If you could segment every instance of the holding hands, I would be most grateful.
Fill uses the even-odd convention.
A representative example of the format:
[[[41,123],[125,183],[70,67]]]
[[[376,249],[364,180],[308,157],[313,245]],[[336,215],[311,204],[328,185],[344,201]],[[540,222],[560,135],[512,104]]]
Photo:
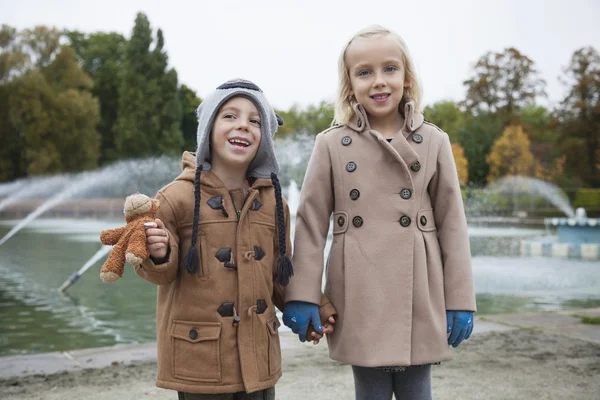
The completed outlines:
[[[283,323],[290,328],[294,333],[298,334],[301,342],[306,342],[309,331],[309,325],[312,324],[314,331],[310,332],[314,344],[318,344],[323,335],[332,333],[334,329],[335,318],[330,316],[327,323],[323,326],[321,326],[319,311],[319,306],[315,304],[301,301],[292,301],[287,303],[283,314]]]

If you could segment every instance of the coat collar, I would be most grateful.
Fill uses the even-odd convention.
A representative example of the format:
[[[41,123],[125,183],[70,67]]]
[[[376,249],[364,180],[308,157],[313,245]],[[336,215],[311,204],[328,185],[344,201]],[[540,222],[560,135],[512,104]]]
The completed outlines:
[[[410,100],[404,105],[404,113],[405,121],[401,130],[407,135],[419,128],[423,124],[424,118],[420,112],[416,111],[414,101]],[[354,117],[348,122],[347,126],[359,133],[371,130],[366,111],[362,105],[357,103],[353,107],[354,113]]]

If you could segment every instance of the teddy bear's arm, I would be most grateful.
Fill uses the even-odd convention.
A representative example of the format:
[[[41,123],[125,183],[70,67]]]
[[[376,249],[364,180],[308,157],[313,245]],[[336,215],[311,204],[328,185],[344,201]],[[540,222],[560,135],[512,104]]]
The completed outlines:
[[[101,231],[100,238],[102,243],[106,245],[115,245],[119,240],[125,231],[127,226],[123,226],[118,228],[106,230]]]
[[[142,261],[149,257],[149,252],[147,249],[146,238],[146,234],[145,229],[142,221],[134,228],[133,228],[129,239],[126,251],[127,258],[127,262],[133,265],[138,265],[142,263]]]

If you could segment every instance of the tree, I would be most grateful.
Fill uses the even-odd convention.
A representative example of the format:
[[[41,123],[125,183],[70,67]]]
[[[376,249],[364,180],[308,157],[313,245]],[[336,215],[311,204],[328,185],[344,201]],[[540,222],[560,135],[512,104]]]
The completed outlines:
[[[124,63],[127,40],[122,35],[115,33],[95,33],[87,35],[77,31],[69,31],[65,33],[70,43],[70,47],[74,49],[79,63],[85,72],[89,74],[93,80],[92,95],[97,98],[100,104],[100,121],[98,127],[101,137],[101,146],[99,163],[102,165],[116,160],[118,156],[114,136],[114,127],[117,117],[119,94],[119,77]]]
[[[179,154],[183,145],[183,138],[180,130],[181,118],[181,107],[178,94],[177,74],[174,69],[167,70],[168,58],[163,50],[164,38],[161,29],[157,31],[155,44],[148,19],[144,14],[138,13],[132,35],[126,47],[124,64],[120,79],[118,115],[114,130],[116,147],[120,157],[138,157],[163,154]]]
[[[536,177],[547,181],[556,181],[562,173],[562,165],[564,159],[556,145],[558,137],[557,121],[549,111],[544,107],[533,104],[530,104],[519,111],[516,116],[516,119],[526,132],[530,140],[530,149],[536,161],[535,174]]]
[[[462,83],[467,89],[466,98],[462,104],[470,111],[485,110],[495,113],[497,112],[508,121],[520,109],[532,102],[539,96],[545,96],[545,81],[539,78],[533,61],[514,48],[507,48],[501,53],[487,52],[474,64],[472,77]]]
[[[452,101],[443,101],[424,108],[424,115],[427,120],[432,122],[449,135],[451,141],[454,142],[458,140],[459,134],[459,130],[464,127],[466,121],[466,117],[464,112],[460,110],[456,103]]]
[[[467,117],[463,128],[459,129],[458,136],[458,141],[464,149],[464,153],[468,161],[468,169],[469,185],[478,186],[483,186],[486,184],[489,171],[489,167],[486,161],[486,158],[494,142],[500,135],[504,127],[504,123],[503,119],[489,112],[480,111],[477,115]]]
[[[9,98],[15,89],[14,78],[23,73],[28,62],[28,57],[23,50],[18,38],[17,30],[7,25],[2,25],[0,32],[0,144],[0,181],[8,181],[25,175],[24,149],[23,136],[12,123],[10,116]]]
[[[18,38],[17,30],[7,25],[2,25],[0,32],[0,84],[4,84],[8,82],[13,78],[24,72],[25,69],[28,65],[29,59],[28,55],[24,52],[22,44]]]
[[[81,70],[76,61],[73,50],[63,46],[56,55],[51,55],[53,61],[48,65],[31,70],[19,77],[10,96],[9,104],[11,123],[23,134],[28,176],[77,171],[94,168],[97,164],[99,145],[99,137],[96,127],[99,121],[99,108],[97,100],[93,98],[89,90],[92,85],[90,78]]]
[[[600,129],[600,56],[596,49],[589,47],[578,49],[573,54],[569,64],[564,70],[565,76],[562,81],[569,87],[568,92],[562,103],[562,108],[556,111],[560,122],[560,137],[559,141],[561,149],[566,156],[565,172],[576,181],[591,187],[600,187]]]
[[[0,139],[4,145],[0,149],[0,179],[12,179],[30,174],[59,172],[63,170],[61,158],[67,158],[77,163],[78,155],[60,154],[57,148],[54,124],[57,118],[65,118],[56,114],[57,110],[56,97],[59,92],[72,88],[78,90],[88,81],[81,81],[76,65],[56,59],[60,54],[60,32],[55,28],[40,26],[18,32],[13,28],[3,24],[0,34],[0,92],[2,100],[0,104]],[[51,69],[53,63],[61,66]],[[68,80],[75,82],[73,86],[69,85]],[[83,167],[91,160],[87,160],[82,163]],[[94,114],[88,116],[93,120]]]
[[[182,117],[180,127],[180,129],[183,135],[184,143],[183,150],[195,151],[197,147],[197,133],[198,121],[196,113],[196,109],[197,109],[202,100],[197,96],[196,92],[185,85],[181,85],[178,94],[182,112]]]
[[[456,166],[459,179],[461,186],[466,186],[468,183],[468,161],[464,155],[464,150],[460,144],[456,143],[452,143],[452,150]]]
[[[520,125],[511,125],[505,129],[501,137],[494,142],[490,153],[486,158],[489,168],[488,182],[492,182],[504,176],[531,176],[535,165],[533,156],[530,151],[530,141]]]
[[[275,110],[284,120],[284,125],[279,128],[277,133],[278,137],[285,137],[294,134],[301,134],[316,135],[322,131],[329,128],[333,119],[334,110],[332,105],[322,100],[317,106],[313,105],[309,105],[305,110],[301,109],[298,105],[294,105],[287,111]]]

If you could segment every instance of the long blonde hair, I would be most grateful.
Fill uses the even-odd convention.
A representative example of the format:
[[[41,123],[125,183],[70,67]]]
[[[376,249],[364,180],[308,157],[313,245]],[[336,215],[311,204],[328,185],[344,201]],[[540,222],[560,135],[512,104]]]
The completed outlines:
[[[415,106],[415,110],[420,112],[422,93],[421,86],[416,72],[415,67],[405,42],[397,33],[379,25],[372,25],[361,30],[352,37],[344,47],[340,55],[338,65],[339,83],[335,105],[333,125],[348,123],[354,116],[353,102],[351,99],[351,85],[348,68],[346,61],[346,53],[349,46],[356,38],[372,38],[389,35],[398,42],[401,53],[405,71],[405,78],[408,82],[408,87],[405,87],[403,97],[401,104],[405,104],[409,100],[414,101]]]

